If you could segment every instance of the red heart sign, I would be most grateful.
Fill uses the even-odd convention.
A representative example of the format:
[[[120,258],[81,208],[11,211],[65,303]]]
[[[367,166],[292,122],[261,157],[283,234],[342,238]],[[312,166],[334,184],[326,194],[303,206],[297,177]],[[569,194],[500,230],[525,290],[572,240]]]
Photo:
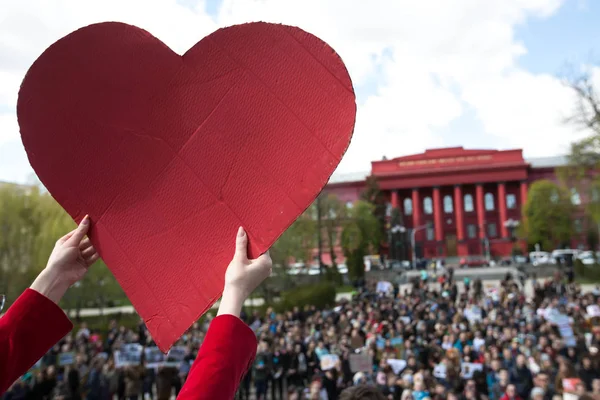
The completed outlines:
[[[235,233],[239,226],[245,227],[250,239],[249,257],[264,253],[318,195],[339,163],[351,139],[356,114],[355,96],[347,70],[338,55],[322,40],[295,27],[264,23],[251,23],[221,29],[204,38],[181,57],[156,38],[139,28],[119,23],[104,23],[85,27],[61,39],[45,51],[31,67],[22,84],[17,108],[22,137],[31,165],[47,189],[77,222],[88,213],[93,223],[90,238],[144,320],[159,347],[164,351],[221,296],[225,270],[233,254]]]

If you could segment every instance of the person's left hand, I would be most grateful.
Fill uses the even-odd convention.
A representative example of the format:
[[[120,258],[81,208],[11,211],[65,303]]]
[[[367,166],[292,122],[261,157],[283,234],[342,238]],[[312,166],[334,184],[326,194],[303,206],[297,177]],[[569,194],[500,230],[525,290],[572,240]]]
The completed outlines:
[[[46,269],[56,271],[59,276],[67,282],[70,286],[84,277],[88,269],[93,263],[99,259],[99,255],[89,239],[86,236],[90,226],[90,218],[86,215],[77,228],[64,236],[58,240],[49,258]]]

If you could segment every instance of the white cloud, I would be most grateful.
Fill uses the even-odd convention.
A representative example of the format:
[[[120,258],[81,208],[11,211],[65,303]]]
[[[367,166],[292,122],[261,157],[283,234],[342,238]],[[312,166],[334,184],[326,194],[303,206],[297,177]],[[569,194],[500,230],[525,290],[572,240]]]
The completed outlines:
[[[528,155],[549,155],[562,152],[573,138],[573,129],[563,125],[562,118],[572,107],[571,93],[553,76],[534,75],[519,67],[518,58],[528,50],[514,38],[514,27],[532,18],[544,18],[556,13],[564,0],[420,0],[224,0],[216,19],[211,19],[204,11],[204,1],[198,1],[193,9],[179,4],[174,0],[112,0],[100,1],[58,0],[51,2],[40,0],[4,0],[0,12],[0,111],[14,109],[18,86],[27,68],[48,45],[78,27],[105,20],[117,20],[137,25],[147,30],[181,53],[206,34],[218,27],[247,21],[260,20],[296,25],[324,39],[342,55],[358,88],[374,80],[381,84],[365,98],[360,98],[354,141],[339,169],[345,171],[368,169],[370,161],[385,155],[392,157],[441,146],[449,141],[447,126],[471,110],[484,128],[477,134],[505,147],[524,147]],[[7,123],[3,118],[0,122],[0,144],[19,140],[15,123]],[[7,118],[14,119],[14,113],[10,111]]]

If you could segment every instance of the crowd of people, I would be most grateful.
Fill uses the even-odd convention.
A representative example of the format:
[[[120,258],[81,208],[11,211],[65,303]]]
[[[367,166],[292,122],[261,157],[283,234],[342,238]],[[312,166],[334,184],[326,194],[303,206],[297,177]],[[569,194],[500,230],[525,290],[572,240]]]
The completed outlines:
[[[451,271],[436,284],[418,278],[405,290],[393,285],[384,290],[373,281],[360,288],[352,299],[338,304],[333,309],[299,308],[280,314],[268,309],[264,315],[256,312],[242,316],[257,335],[258,350],[255,362],[240,385],[238,399],[304,399],[331,400],[351,398],[341,394],[345,388],[365,384],[376,388],[387,399],[418,400],[431,399],[550,400],[572,396],[582,398],[600,396],[600,326],[596,327],[600,314],[600,291],[582,293],[579,287],[558,275],[547,281],[532,280],[533,294],[527,297],[521,283],[508,276],[499,285],[488,287],[478,279],[458,285],[454,280]],[[119,366],[113,355],[125,343],[137,343],[150,347],[154,345],[143,323],[136,329],[126,329],[113,321],[105,333],[90,331],[85,324],[58,344],[27,374],[14,384],[2,400],[31,399],[167,399],[177,394],[185,380],[211,319],[209,314],[185,334],[177,345],[185,347],[185,356],[178,366],[159,366],[149,369],[143,355],[139,365]],[[67,365],[62,365],[61,354],[75,354]]]

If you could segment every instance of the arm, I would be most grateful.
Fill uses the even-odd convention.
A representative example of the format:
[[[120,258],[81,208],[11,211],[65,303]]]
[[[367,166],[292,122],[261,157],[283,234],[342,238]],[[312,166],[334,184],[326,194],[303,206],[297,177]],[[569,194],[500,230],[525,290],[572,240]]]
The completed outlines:
[[[251,329],[239,319],[243,304],[253,290],[265,279],[271,274],[271,260],[267,253],[254,260],[247,260],[247,235],[241,227],[236,238],[236,249],[234,257],[227,270],[225,277],[225,286],[217,316],[212,322],[196,359],[191,369],[186,382],[179,395],[177,400],[194,400],[233,399],[240,382],[253,363],[257,347],[257,339]]]
[[[65,314],[57,305],[68,288],[85,275],[89,266],[98,259],[98,255],[88,238],[84,239],[89,227],[89,218],[86,216],[77,228],[57,241],[46,267],[35,280],[29,289],[24,292],[0,320],[0,396],[4,393],[12,383],[38,361],[49,349],[72,329],[72,325]]]
[[[236,316],[224,314],[216,317],[212,322],[185,384],[177,400],[233,399],[239,384],[251,365],[256,354],[257,342],[256,337],[250,328]]]
[[[66,335],[72,328],[72,324],[62,310],[46,297],[34,290],[28,288],[10,308],[4,316],[0,318],[0,394],[4,393],[12,383],[36,363],[52,346]]]

